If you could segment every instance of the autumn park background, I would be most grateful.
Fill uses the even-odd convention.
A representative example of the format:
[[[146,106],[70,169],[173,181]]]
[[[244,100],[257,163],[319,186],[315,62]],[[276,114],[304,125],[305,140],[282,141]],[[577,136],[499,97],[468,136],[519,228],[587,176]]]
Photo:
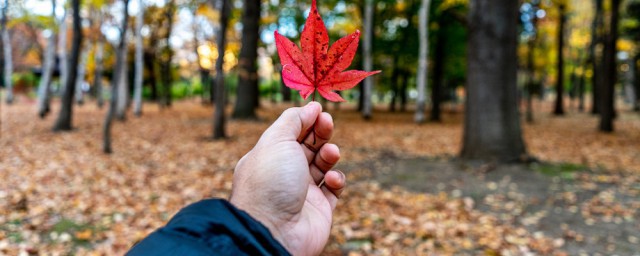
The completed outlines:
[[[383,71],[350,90],[340,92],[346,103],[321,102],[336,122],[334,142],[341,147],[342,161],[336,166],[347,174],[348,186],[337,208],[330,242],[324,253],[334,255],[639,255],[640,243],[640,0],[425,0],[320,0],[317,4],[332,41],[360,29],[360,46],[351,69]],[[182,206],[209,197],[229,197],[234,165],[284,109],[305,104],[296,92],[283,86],[273,34],[276,30],[297,44],[311,1],[283,0],[1,0],[0,84],[0,255],[118,255],[170,219]]]

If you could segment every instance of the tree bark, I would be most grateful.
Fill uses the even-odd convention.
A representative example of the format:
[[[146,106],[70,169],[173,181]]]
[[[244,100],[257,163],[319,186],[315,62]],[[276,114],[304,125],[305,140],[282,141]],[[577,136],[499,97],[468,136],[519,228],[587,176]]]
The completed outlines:
[[[167,21],[167,33],[164,38],[165,44],[161,54],[161,59],[160,66],[161,76],[163,87],[163,97],[162,101],[161,106],[167,107],[171,106],[172,100],[171,86],[172,80],[171,63],[173,56],[173,51],[170,45],[170,37],[172,33],[173,27],[173,17],[176,10],[175,0],[169,0],[166,6],[165,17]]]
[[[474,159],[503,162],[516,161],[525,155],[525,147],[522,138],[518,113],[517,90],[517,50],[518,1],[506,0],[471,0],[470,5],[468,53],[468,71],[467,90],[463,145],[461,157],[467,159]]]
[[[609,25],[610,25],[608,34],[604,46],[604,74],[603,74],[605,81],[602,88],[601,115],[599,130],[603,132],[613,132],[614,128],[613,121],[615,117],[615,87],[617,80],[616,55],[616,44],[618,37],[619,9],[622,0],[612,0],[611,19]]]
[[[393,67],[390,84],[391,87],[392,95],[389,105],[389,111],[391,112],[395,112],[396,110],[396,99],[398,98],[399,90],[399,86],[398,82],[399,78],[399,70],[400,72],[399,63],[399,57],[398,55],[394,55],[393,60]]]
[[[69,60],[67,52],[67,37],[68,33],[67,24],[67,16],[69,12],[68,8],[64,8],[64,12],[59,25],[58,41],[59,77],[59,84],[63,91],[67,81],[68,73],[68,62]]]
[[[2,19],[1,23],[2,29],[1,33],[3,46],[4,62],[4,85],[6,89],[6,104],[12,104],[14,99],[13,91],[13,87],[11,79],[13,70],[12,55],[12,49],[10,36],[8,27],[7,22],[8,20],[7,13],[9,2],[8,0],[5,0],[4,8],[2,10]]]
[[[560,15],[557,39],[558,44],[557,67],[556,99],[554,111],[554,115],[564,115],[564,75],[564,36],[566,19],[566,6],[562,3],[558,5]]]
[[[441,17],[438,30],[435,48],[434,65],[434,76],[431,95],[432,101],[432,106],[431,110],[430,121],[435,122],[441,122],[441,104],[444,85],[445,52],[446,51],[445,46],[447,42],[447,34],[445,30],[444,30],[447,24]]]
[[[259,91],[258,84],[258,78],[256,66],[258,40],[259,36],[260,0],[246,0],[244,6],[244,12],[242,18],[243,29],[242,36],[242,46],[239,58],[239,78],[237,92],[237,98],[234,109],[233,118],[244,119],[255,119],[256,115],[255,110],[258,106]]]
[[[75,81],[77,74],[77,68],[71,68],[69,71],[63,91],[62,100],[62,106],[53,129],[55,131],[70,131],[72,127],[73,98],[76,87]],[[80,0],[72,0],[71,3],[73,10],[73,27],[72,50],[68,65],[71,67],[77,67],[80,53],[80,49],[82,42],[81,18],[80,17]],[[64,58],[61,62],[65,62]]]
[[[55,59],[55,38],[56,34],[52,28],[52,33],[47,39],[47,44],[46,48],[44,64],[42,70],[43,74],[38,88],[38,116],[43,119],[50,111],[50,87],[52,78]],[[56,0],[52,0],[52,17],[55,21],[55,12]]]
[[[407,94],[409,79],[409,73],[405,71],[402,71],[402,85],[400,89],[400,112],[405,112],[408,100],[407,98]]]
[[[82,90],[82,86],[85,82],[86,66],[88,59],[89,49],[89,45],[86,43],[80,46],[82,47],[80,61],[78,66],[77,67],[78,71],[76,78],[76,85],[77,87],[75,93],[75,102],[81,106],[84,102],[84,93]]]
[[[374,6],[373,0],[365,0],[364,30],[363,37],[363,49],[364,53],[363,55],[364,71],[371,71],[373,68],[372,47],[373,33],[373,24]],[[374,86],[372,77],[368,77],[364,79],[363,88],[363,94],[360,96],[363,97],[362,113],[365,120],[368,120],[372,118],[372,112],[373,108],[372,101],[373,86]]]
[[[590,49],[591,60],[593,75],[591,80],[592,88],[592,107],[591,114],[600,114],[601,93],[603,85],[603,72],[602,57],[598,53],[597,48],[602,42],[603,16],[603,0],[595,0],[595,14],[592,26],[592,35]]]
[[[428,24],[430,0],[422,0],[422,5],[419,12],[419,61],[417,75],[417,85],[418,95],[416,105],[416,112],[413,120],[417,123],[423,123],[425,120],[425,114],[428,80],[428,59],[429,53],[428,30]]]
[[[105,120],[103,128],[103,152],[109,154],[113,152],[111,144],[111,128],[115,114],[116,110],[117,98],[119,88],[118,84],[119,84],[117,77],[123,76],[123,74],[118,74],[124,70],[118,67],[123,66],[125,61],[126,47],[126,29],[122,29],[120,32],[120,41],[116,50],[116,60],[114,72],[114,78],[111,82],[111,95],[109,107]],[[122,27],[127,29],[128,19],[128,15],[123,15]],[[123,0],[124,8],[123,13],[128,13],[128,6],[129,0]]]
[[[143,39],[141,33],[144,21],[144,10],[145,8],[144,1],[138,0],[138,12],[136,18],[135,45],[135,67],[134,90],[134,115],[138,117],[142,116],[142,93],[144,70],[143,45]]]
[[[215,106],[213,128],[212,134],[214,139],[222,139],[226,138],[226,128],[225,107],[225,93],[224,72],[223,68],[224,60],[224,56],[226,45],[226,38],[227,28],[230,10],[230,5],[229,0],[220,0],[221,4],[219,10],[221,10],[220,21],[220,26],[217,43],[218,47],[218,57],[216,61],[216,79]]]
[[[118,90],[116,96],[117,98],[116,103],[115,118],[120,121],[126,121],[126,115],[127,107],[129,99],[129,87],[128,64],[129,66],[128,57],[128,49],[127,45],[128,31],[128,27],[123,27],[124,33],[124,38],[120,39],[125,41],[125,45],[123,50],[124,52],[122,57],[123,59],[121,65],[115,67],[121,69],[117,72],[118,76],[114,76],[114,80],[117,81]]]

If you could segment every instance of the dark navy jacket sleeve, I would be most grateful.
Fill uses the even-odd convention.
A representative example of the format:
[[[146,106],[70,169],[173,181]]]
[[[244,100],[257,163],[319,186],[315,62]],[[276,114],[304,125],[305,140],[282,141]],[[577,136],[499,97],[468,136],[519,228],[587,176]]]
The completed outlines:
[[[134,246],[127,254],[132,256],[143,255],[290,255],[287,251],[271,234],[268,229],[245,212],[236,208],[224,199],[208,199],[195,203],[184,208],[173,217],[166,226],[157,230]]]

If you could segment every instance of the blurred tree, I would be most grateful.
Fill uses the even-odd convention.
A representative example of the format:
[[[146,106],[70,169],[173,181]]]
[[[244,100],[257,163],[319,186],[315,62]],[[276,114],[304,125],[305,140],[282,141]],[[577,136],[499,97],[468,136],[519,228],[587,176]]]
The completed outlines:
[[[429,38],[428,30],[429,16],[429,10],[431,2],[430,0],[422,0],[419,17],[419,38],[420,42],[419,55],[419,62],[417,74],[417,82],[418,96],[416,104],[416,111],[414,119],[416,123],[423,123],[425,120],[426,96],[427,92],[428,74]]]
[[[230,5],[229,0],[218,0],[220,13],[219,30],[217,39],[218,51],[218,56],[215,67],[216,70],[215,107],[213,129],[213,139],[222,139],[226,137],[225,101],[225,89],[224,72],[223,68],[226,44],[226,39],[227,29],[231,6]]]
[[[122,15],[126,18],[123,18],[127,21],[122,23],[120,28],[123,38],[119,39],[124,42],[124,48],[123,59],[121,63],[114,66],[114,68],[119,70],[114,71],[114,75],[112,78],[112,85],[118,86],[117,93],[111,96],[116,98],[115,111],[114,115],[117,120],[122,121],[126,121],[126,114],[129,103],[129,72],[128,49],[127,45],[129,32],[128,11],[128,6],[123,8]],[[125,3],[128,4],[129,0]]]
[[[46,51],[45,56],[44,63],[42,66],[42,75],[38,89],[38,116],[43,119],[50,111],[50,88],[53,75],[55,60],[55,38],[56,34],[55,32],[55,28],[51,27],[50,29],[51,33],[47,39]],[[52,6],[52,19],[54,22],[56,17],[55,13],[56,5],[56,0],[51,0]]]
[[[119,82],[117,78],[126,76],[125,74],[121,74],[124,70],[118,67],[125,65],[126,45],[126,29],[128,26],[128,15],[129,0],[123,0],[123,13],[125,14],[122,18],[122,26],[119,32],[119,40],[116,51],[116,62],[114,70],[114,74],[111,83],[111,95],[109,107],[103,128],[103,152],[108,154],[112,153],[111,138],[111,127],[115,115],[116,109],[118,90],[121,89],[118,85]]]
[[[603,132],[614,132],[613,120],[615,116],[615,86],[617,82],[617,71],[616,58],[617,54],[616,45],[618,38],[619,10],[622,0],[612,0],[611,5],[611,13],[608,31],[604,45],[604,74],[604,83],[602,87],[602,94],[600,110],[601,119],[600,120],[599,130]]]
[[[238,72],[239,78],[237,90],[237,97],[233,114],[233,118],[246,119],[252,119],[256,118],[255,110],[259,105],[258,75],[257,74],[257,53],[259,34],[259,27],[261,0],[245,0],[243,5],[244,9],[242,19],[242,46],[239,58],[239,68]]]
[[[461,156],[467,159],[478,159],[503,162],[520,160],[525,153],[525,147],[522,138],[518,112],[516,77],[517,69],[517,56],[516,52],[518,15],[518,1],[506,0],[470,0],[468,55],[468,74],[463,145]]]
[[[67,39],[68,35],[67,18],[70,11],[68,7],[63,3],[63,13],[61,18],[59,22],[58,35],[58,52],[59,76],[59,83],[63,91],[67,80],[69,71],[68,68],[68,60],[69,58],[67,52]]]
[[[144,72],[143,45],[142,29],[144,24],[144,9],[146,8],[143,0],[138,0],[138,11],[136,15],[135,42],[135,67],[134,90],[134,115],[138,117],[142,116],[142,92]]]
[[[592,26],[592,35],[590,49],[590,60],[592,67],[593,73],[591,81],[592,85],[592,113],[596,114],[600,113],[601,105],[601,96],[603,88],[603,84],[604,72],[602,62],[603,57],[601,53],[603,51],[598,51],[599,46],[602,44],[603,38],[604,21],[603,4],[603,0],[595,0],[595,14]]]
[[[104,60],[104,51],[105,37],[101,31],[101,27],[104,19],[104,15],[101,4],[97,3],[90,9],[90,13],[93,13],[92,17],[95,17],[95,25],[92,26],[95,33],[91,33],[94,35],[95,46],[94,55],[93,85],[98,108],[102,108],[104,104],[103,89],[102,82],[103,78]]]
[[[557,68],[556,91],[556,98],[554,111],[554,115],[564,115],[564,82],[565,78],[564,69],[564,52],[565,30],[565,26],[567,18],[566,13],[566,4],[563,0],[559,0],[557,3],[558,10],[560,15],[559,20],[558,30],[557,37]]]
[[[76,87],[77,68],[76,68],[70,69],[63,89],[62,100],[62,106],[59,113],[58,119],[57,119],[53,129],[55,131],[70,131],[72,128],[72,122],[73,98]],[[73,67],[77,67],[79,59],[81,45],[83,36],[81,28],[80,7],[80,0],[72,0],[71,4],[73,12],[73,33],[71,55],[68,61],[68,66]],[[62,59],[63,62],[67,60]]]
[[[166,33],[164,34],[163,43],[159,56],[160,76],[162,81],[163,87],[163,93],[161,102],[161,106],[166,107],[171,106],[172,100],[171,87],[172,79],[171,64],[173,57],[174,51],[171,47],[170,43],[170,39],[173,29],[174,15],[176,11],[176,5],[175,0],[168,0],[165,4],[164,10],[163,14],[164,18],[163,22],[165,26]]]
[[[1,33],[3,48],[4,70],[4,85],[6,89],[6,103],[11,104],[14,99],[13,92],[13,88],[11,79],[13,70],[12,57],[12,49],[10,35],[7,21],[8,21],[7,11],[9,6],[9,1],[5,0],[4,5],[2,9],[1,29],[0,33]]]
[[[76,78],[76,83],[75,98],[75,102],[80,105],[84,104],[84,94],[82,86],[85,81],[86,69],[88,58],[90,48],[88,47],[90,46],[88,42],[84,42],[81,46],[81,50],[80,59],[79,63],[77,67],[78,71]]]
[[[630,71],[634,73],[633,75],[634,81],[635,102],[633,102],[634,107],[633,107],[635,111],[640,111],[640,0],[633,0],[627,2],[626,11],[626,16],[622,28],[622,34],[621,36],[635,42],[635,53],[631,59],[630,64]]]
[[[364,11],[364,16],[363,23],[364,21],[363,42],[363,71],[373,71],[372,44],[374,35],[373,26],[374,12],[374,5],[373,0],[365,0]],[[371,76],[364,79],[363,88],[363,93],[361,94],[362,100],[362,111],[363,117],[366,121],[372,117],[373,104],[372,106],[372,96],[374,87],[373,78]]]

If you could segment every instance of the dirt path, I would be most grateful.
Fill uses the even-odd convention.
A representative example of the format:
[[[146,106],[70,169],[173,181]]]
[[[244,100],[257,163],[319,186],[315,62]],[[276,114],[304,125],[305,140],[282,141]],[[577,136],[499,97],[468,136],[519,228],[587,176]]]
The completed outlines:
[[[414,192],[434,194],[444,192],[453,197],[469,197],[473,199],[478,210],[498,216],[502,223],[517,226],[522,226],[535,235],[544,235],[554,238],[560,249],[565,251],[570,255],[640,255],[640,183],[636,177],[606,174],[602,174],[573,165],[552,165],[544,164],[499,166],[485,165],[474,166],[460,162],[420,158],[402,159],[382,155],[376,163],[369,163],[372,177],[389,190],[392,186],[399,186]]]

